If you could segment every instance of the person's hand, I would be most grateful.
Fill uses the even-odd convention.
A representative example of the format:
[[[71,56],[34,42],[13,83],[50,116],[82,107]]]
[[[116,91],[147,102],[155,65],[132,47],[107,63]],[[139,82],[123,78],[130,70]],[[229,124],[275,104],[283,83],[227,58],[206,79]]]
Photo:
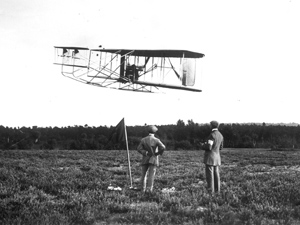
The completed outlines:
[[[202,143],[204,142],[200,142],[200,148],[201,150],[205,150],[207,145],[207,142]]]
[[[152,154],[152,153],[147,151],[146,152],[146,156],[150,156],[151,158]]]

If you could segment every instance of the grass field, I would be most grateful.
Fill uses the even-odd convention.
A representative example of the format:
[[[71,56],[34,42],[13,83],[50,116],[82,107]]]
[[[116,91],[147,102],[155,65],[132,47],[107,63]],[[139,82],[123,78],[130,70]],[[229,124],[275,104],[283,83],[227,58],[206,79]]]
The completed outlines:
[[[96,225],[109,224],[226,224],[300,224],[300,151],[275,151],[259,149],[226,149],[221,152],[222,156],[221,177],[221,193],[217,195],[210,195],[206,190],[202,151],[167,151],[160,159],[161,166],[158,170],[155,182],[155,191],[152,195],[146,196],[139,192],[129,189],[130,184],[127,169],[127,155],[125,151],[0,151],[0,224],[92,224]],[[134,186],[138,185],[140,155],[135,151],[130,151],[131,164]],[[110,184],[115,187],[120,186],[122,191],[112,191],[106,190]],[[172,187],[176,188],[174,192],[162,191]]]

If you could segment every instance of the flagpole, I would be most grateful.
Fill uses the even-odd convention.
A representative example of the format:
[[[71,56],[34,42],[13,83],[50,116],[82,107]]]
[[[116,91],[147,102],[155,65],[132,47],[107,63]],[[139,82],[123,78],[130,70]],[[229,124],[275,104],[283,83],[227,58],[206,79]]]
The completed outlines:
[[[128,145],[127,134],[125,120],[124,118],[124,127],[125,133],[126,147],[127,151],[128,167],[130,179],[130,188],[134,187],[132,185],[131,167],[130,162],[130,158]]]

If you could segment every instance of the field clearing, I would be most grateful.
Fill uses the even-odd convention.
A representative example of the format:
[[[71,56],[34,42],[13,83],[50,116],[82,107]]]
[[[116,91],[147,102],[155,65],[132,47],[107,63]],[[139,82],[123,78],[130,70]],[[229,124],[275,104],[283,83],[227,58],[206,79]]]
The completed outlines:
[[[225,149],[221,151],[222,165],[220,169],[221,179],[221,193],[217,195],[211,195],[206,191],[206,187],[203,159],[203,151],[166,151],[160,159],[160,167],[157,172],[155,183],[155,192],[147,197],[140,192],[128,189],[130,185],[127,167],[127,156],[126,151],[69,151],[65,150],[41,151],[0,151],[0,224],[91,224],[95,225],[110,224],[245,224],[300,224],[300,151],[272,151],[268,149]],[[134,187],[138,185],[140,172],[139,163],[141,156],[135,151],[130,151],[131,164]],[[121,191],[111,191],[107,190],[110,185],[121,188]]]

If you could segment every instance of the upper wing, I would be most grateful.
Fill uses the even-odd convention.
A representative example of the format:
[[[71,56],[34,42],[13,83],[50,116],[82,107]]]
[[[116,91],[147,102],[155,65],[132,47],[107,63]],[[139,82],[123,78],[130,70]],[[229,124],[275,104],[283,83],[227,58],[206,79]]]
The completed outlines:
[[[98,51],[102,52],[113,53],[123,55],[131,54],[129,55],[133,56],[137,56],[154,57],[163,57],[188,58],[201,58],[205,56],[205,55],[201,53],[184,50],[143,50],[123,49],[94,49],[91,51]]]

